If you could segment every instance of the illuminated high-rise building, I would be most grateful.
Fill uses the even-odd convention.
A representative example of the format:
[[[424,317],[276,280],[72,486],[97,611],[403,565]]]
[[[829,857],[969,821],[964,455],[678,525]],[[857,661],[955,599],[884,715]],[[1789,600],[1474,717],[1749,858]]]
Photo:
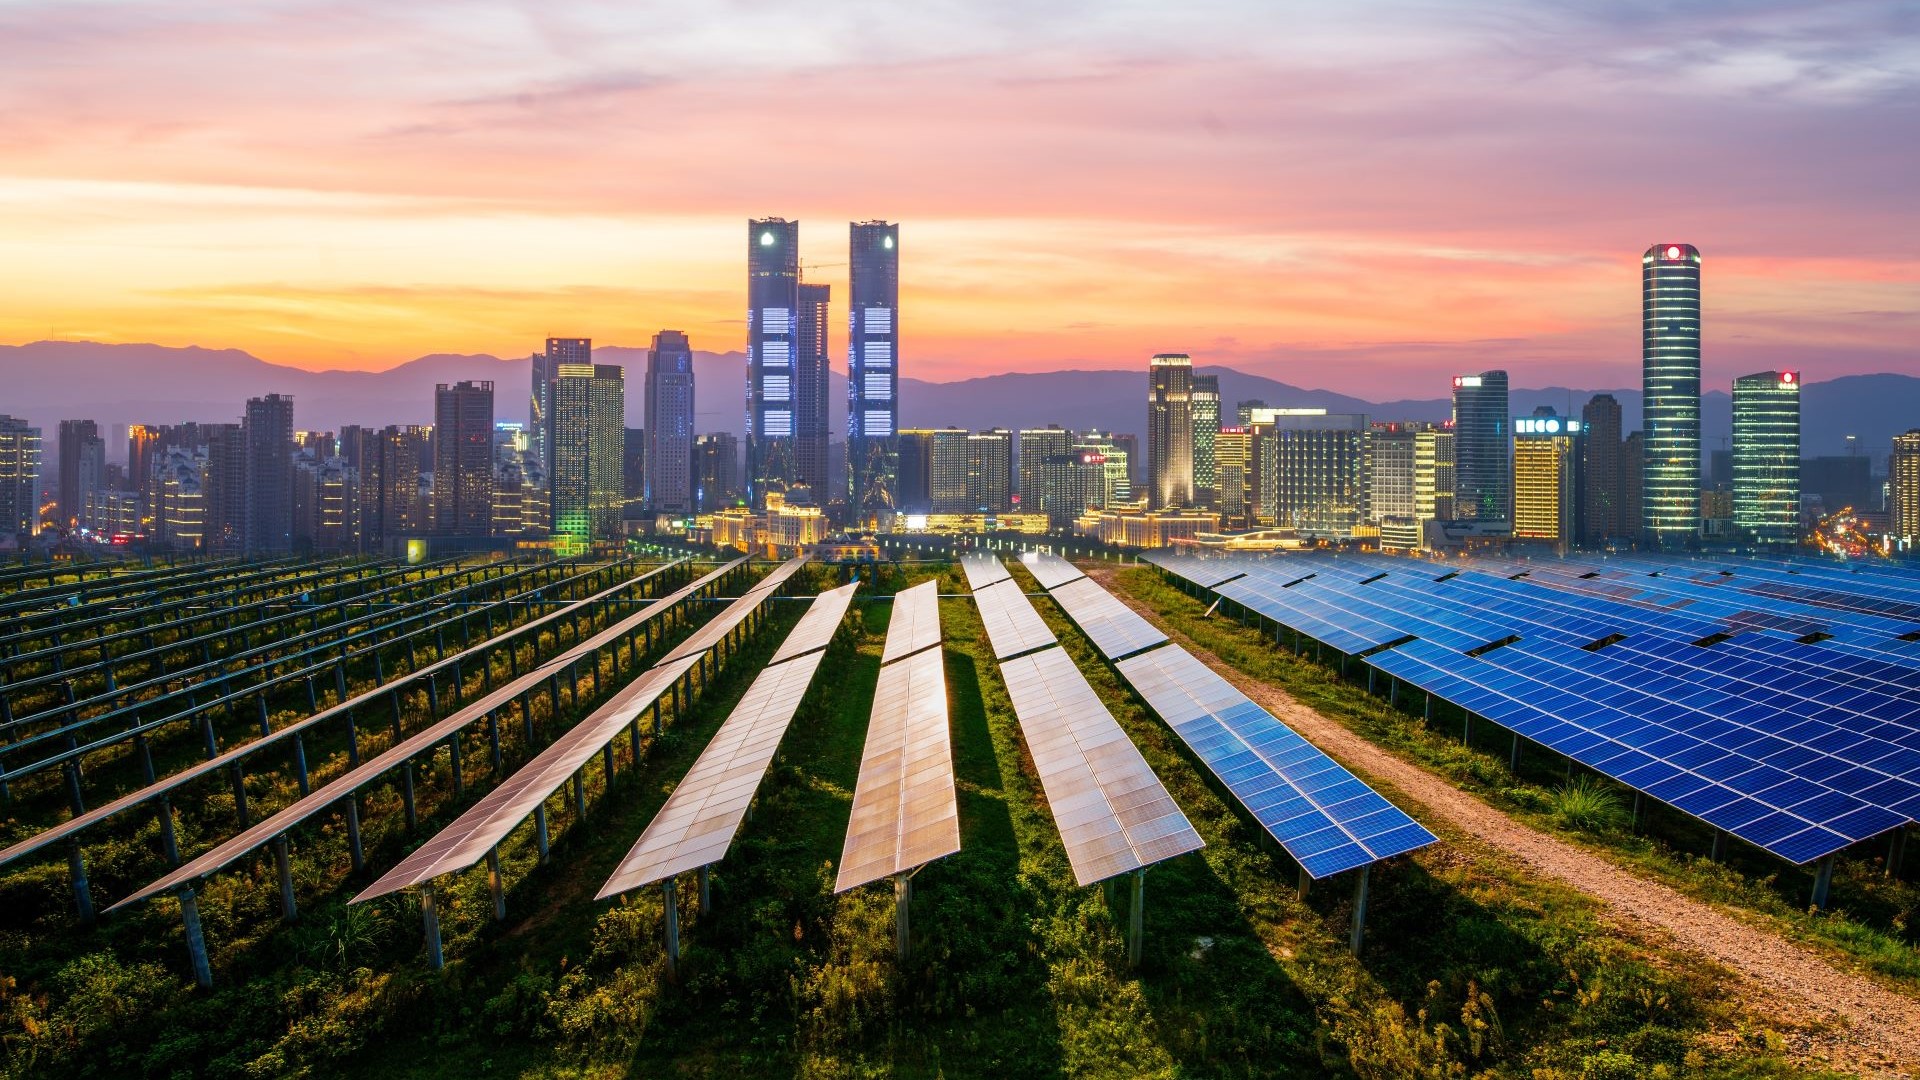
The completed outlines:
[[[489,534],[492,522],[494,465],[493,382],[464,381],[454,384],[437,384],[435,392],[435,426],[433,443],[434,473],[433,505],[434,531],[443,536],[483,537]]]
[[[1889,530],[1897,547],[1910,553],[1920,546],[1920,427],[1894,437],[1889,462]]]
[[[741,496],[739,476],[740,472],[738,439],[730,432],[701,434],[695,441],[694,450],[697,511],[707,513],[737,505]]]
[[[552,393],[549,440],[554,465],[548,475],[552,533],[579,541],[613,539],[620,536],[623,504],[624,414],[624,373],[620,365],[558,365]]]
[[[0,535],[22,538],[37,534],[40,518],[37,487],[41,461],[41,431],[20,418],[0,413]]]
[[[1454,377],[1453,382],[1455,470],[1455,515],[1458,519],[1491,522],[1511,522],[1513,511],[1508,374],[1501,369]]]
[[[975,497],[980,489],[969,484],[969,432],[963,428],[942,428],[926,432],[929,506],[932,513],[969,513],[980,509]]]
[[[1005,513],[1012,509],[1013,457],[1013,437],[1010,431],[996,428],[968,435],[966,443],[967,499],[969,512]]]
[[[1256,429],[1255,450],[1259,516],[1265,521],[1321,538],[1348,539],[1369,516],[1367,489],[1372,430],[1367,416],[1359,414],[1330,414],[1324,409],[1255,409],[1251,415]]]
[[[1437,425],[1428,425],[1415,434],[1415,519],[1423,525],[1428,520],[1453,520],[1456,496],[1455,432]]]
[[[647,361],[643,429],[644,504],[651,513],[685,514],[694,510],[695,494],[693,463],[696,391],[692,352],[686,333],[662,329],[654,337]]]
[[[293,399],[288,395],[270,394],[247,401],[244,424],[245,468],[245,504],[243,550],[249,554],[286,552],[292,550],[293,505],[292,500],[293,409]]]
[[[1733,519],[1736,530],[1756,543],[1773,546],[1791,546],[1799,540],[1801,434],[1800,429],[1800,377],[1793,371],[1769,371],[1737,378],[1733,383],[1732,422]]]
[[[1585,457],[1580,447],[1584,428],[1580,420],[1559,417],[1552,408],[1543,406],[1531,416],[1514,420],[1513,463],[1513,539],[1546,544],[1563,553],[1579,541],[1585,505],[1582,473]]]
[[[829,500],[829,422],[828,418],[830,286],[803,282],[799,287],[799,313],[795,341],[794,422],[794,484],[805,486],[813,505],[823,507]],[[796,501],[790,495],[787,501],[790,505]]]
[[[551,391],[557,368],[560,364],[592,364],[592,343],[590,338],[547,338],[544,354],[536,354],[532,359],[531,387],[527,428],[532,444],[531,449],[541,472],[551,472],[551,455],[547,440],[550,431]]]
[[[1204,505],[1213,505],[1217,486],[1215,445],[1221,426],[1221,405],[1218,376],[1195,374],[1192,379],[1191,413],[1193,432],[1193,484],[1195,501]]]
[[[1149,368],[1148,437],[1149,505],[1153,510],[1192,506],[1194,502],[1193,372],[1191,358],[1185,354],[1158,354],[1151,359]]]
[[[1582,410],[1586,495],[1582,543],[1596,548],[1610,539],[1637,532],[1638,522],[1625,527],[1622,517],[1622,414],[1618,401],[1610,394],[1594,395]]]
[[[1692,245],[1663,244],[1650,247],[1643,255],[1643,429],[1642,534],[1656,548],[1679,548],[1694,544],[1700,530],[1701,453],[1700,406],[1701,391],[1701,255]]]
[[[899,311],[899,225],[877,220],[850,224],[847,459],[849,476],[849,513],[859,523],[876,511],[899,507]]]
[[[1247,527],[1253,456],[1253,443],[1251,429],[1240,426],[1226,426],[1219,430],[1214,446],[1215,466],[1215,493],[1214,507],[1221,515],[1223,528],[1231,530]]]
[[[1068,528],[1084,507],[1073,489],[1076,466],[1074,451],[1076,440],[1074,433],[1057,425],[1019,431],[1018,490],[1021,511],[1028,513],[1047,513],[1053,528]]]
[[[63,528],[81,524],[89,495],[105,487],[105,445],[95,421],[86,419],[61,420],[58,427],[58,448],[57,519]]]
[[[763,506],[768,490],[784,491],[798,476],[795,451],[797,359],[801,300],[800,287],[798,222],[769,218],[748,221],[748,357],[746,481],[750,503],[757,508]]]

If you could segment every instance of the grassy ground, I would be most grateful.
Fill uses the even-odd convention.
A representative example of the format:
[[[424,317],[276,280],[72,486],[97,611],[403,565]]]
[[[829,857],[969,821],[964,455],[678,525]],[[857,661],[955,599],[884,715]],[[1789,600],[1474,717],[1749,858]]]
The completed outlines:
[[[941,604],[963,849],[915,878],[913,958],[894,961],[892,889],[880,883],[834,897],[831,888],[864,742],[889,605],[857,602],[761,788],[753,815],[712,877],[713,910],[697,912],[691,875],[681,881],[683,953],[678,983],[665,980],[660,889],[601,904],[590,900],[799,614],[797,603],[782,612],[603,795],[592,770],[589,819],[578,824],[552,800],[558,844],[547,867],[537,867],[524,829],[506,845],[509,921],[491,923],[483,873],[462,874],[442,890],[449,968],[436,976],[421,963],[416,914],[405,899],[347,908],[336,837],[306,841],[324,853],[302,877],[303,919],[291,928],[274,923],[272,882],[260,870],[223,879],[207,902],[225,983],[208,995],[183,985],[172,914],[143,921],[22,986],[0,981],[0,1036],[9,1075],[172,1075],[1006,1077],[1266,1076],[1727,1077],[1799,1075],[1779,1061],[1780,1038],[1718,991],[1712,970],[1611,933],[1583,897],[1531,879],[1463,836],[1375,872],[1369,946],[1358,960],[1346,954],[1350,886],[1338,880],[1299,900],[1291,864],[1220,795],[1174,740],[1043,601],[1065,644],[1209,845],[1154,869],[1147,877],[1145,959],[1129,972],[1122,940],[1126,901],[1075,886],[971,600]],[[449,799],[413,835],[384,834],[374,868],[385,868],[465,804]],[[957,569],[921,568],[864,585],[868,599],[938,573],[945,593],[965,592]]]
[[[1710,860],[1711,833],[1703,824],[1672,811],[1655,812],[1641,831],[1632,829],[1629,793],[1593,777],[1568,777],[1564,759],[1541,750],[1523,751],[1519,773],[1509,770],[1510,736],[1488,724],[1476,725],[1471,745],[1461,743],[1464,715],[1436,700],[1432,719],[1423,723],[1416,692],[1402,698],[1402,712],[1309,657],[1298,658],[1259,632],[1222,615],[1203,617],[1207,605],[1166,582],[1157,570],[1142,568],[1122,572],[1118,583],[1195,641],[1243,671],[1285,689],[1302,702],[1529,823],[1553,831],[1702,900],[1765,923],[1786,936],[1818,945],[1840,960],[1911,994],[1920,994],[1920,886],[1884,874],[1885,841],[1857,848],[1838,863],[1826,912],[1809,909],[1811,872],[1791,869],[1765,853],[1733,842],[1723,863]]]

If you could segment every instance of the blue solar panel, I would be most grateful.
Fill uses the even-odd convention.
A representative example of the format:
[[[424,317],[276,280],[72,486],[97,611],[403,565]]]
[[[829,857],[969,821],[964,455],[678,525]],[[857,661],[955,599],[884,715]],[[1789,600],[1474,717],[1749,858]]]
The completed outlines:
[[[1319,879],[1434,843],[1434,835],[1178,646],[1170,646],[1119,661],[1119,671],[1257,821],[1272,834],[1311,877]]]

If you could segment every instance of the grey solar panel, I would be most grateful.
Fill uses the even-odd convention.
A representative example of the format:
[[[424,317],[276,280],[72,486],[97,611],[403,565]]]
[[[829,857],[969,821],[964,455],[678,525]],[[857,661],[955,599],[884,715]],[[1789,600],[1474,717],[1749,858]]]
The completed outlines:
[[[900,658],[940,644],[941,636],[938,615],[938,598],[937,583],[931,580],[896,594],[882,657],[883,664],[891,663]]]
[[[998,583],[975,590],[974,596],[996,658],[1003,659],[1054,644],[1058,640],[1017,584],[1010,579],[1001,579]]]
[[[787,729],[825,654],[816,650],[762,671],[686,775],[599,892],[597,899],[620,894],[720,860],[726,855]],[[815,603],[845,608],[844,596],[836,604],[824,595]]]
[[[354,904],[373,899],[477,864],[535,809],[694,666],[697,655],[668,661],[645,672],[514,773],[461,816],[353,899]]]
[[[942,652],[928,649],[881,668],[871,719],[835,888],[836,893],[903,872],[960,850],[960,844]]]
[[[1082,577],[1051,589],[1050,593],[1071,618],[1109,660],[1114,660],[1165,642],[1167,637],[1092,579]]]
[[[806,561],[806,557],[798,557],[783,564],[734,601],[718,615],[691,634],[661,661],[668,662],[703,653],[710,649],[743,620],[746,614],[763,603],[767,595],[791,577]]]
[[[1014,709],[1078,883],[1083,887],[1205,846],[1155,774],[1064,650],[1050,648],[1003,663],[1001,669]]]
[[[585,657],[640,626],[746,562],[743,558],[725,563],[673,593],[651,603],[539,667],[501,685],[437,723],[417,733],[182,866],[116,904],[109,911],[118,910],[208,876],[357,792],[362,786],[439,745],[495,709],[504,707],[578,658]]]
[[[1266,828],[1312,878],[1321,878],[1422,847],[1435,841],[1433,834],[1177,645],[1122,660],[1116,665],[1126,679],[1260,824]]]
[[[1045,589],[1052,590],[1059,586],[1084,576],[1083,572],[1066,560],[1050,553],[1040,552],[1027,552],[1022,555],[1021,560],[1023,565]]]
[[[809,606],[806,612],[769,661],[769,666],[776,665],[800,655],[827,647],[841,624],[855,592],[861,584],[856,581],[819,594]]]
[[[962,565],[968,579],[970,589],[976,592],[987,586],[1010,578],[1011,574],[1000,560],[988,554],[982,553],[972,553],[963,557]]]

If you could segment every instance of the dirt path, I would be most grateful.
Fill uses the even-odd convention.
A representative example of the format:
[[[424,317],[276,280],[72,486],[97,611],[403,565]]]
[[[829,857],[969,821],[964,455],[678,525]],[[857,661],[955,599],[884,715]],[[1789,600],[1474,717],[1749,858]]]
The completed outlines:
[[[1603,902],[1617,919],[1730,968],[1763,1001],[1786,1008],[1789,1016],[1830,1033],[1796,1049],[1839,1068],[1875,1076],[1920,1077],[1920,1004],[1861,976],[1835,968],[1829,958],[1629,871],[1587,851],[1517,821],[1440,778],[1385,751],[1274,687],[1245,675],[1195,643],[1115,584],[1113,567],[1095,567],[1089,574],[1229,681],[1329,754],[1394,786],[1425,809],[1425,817],[1438,818],[1521,861],[1532,870],[1561,881]]]

